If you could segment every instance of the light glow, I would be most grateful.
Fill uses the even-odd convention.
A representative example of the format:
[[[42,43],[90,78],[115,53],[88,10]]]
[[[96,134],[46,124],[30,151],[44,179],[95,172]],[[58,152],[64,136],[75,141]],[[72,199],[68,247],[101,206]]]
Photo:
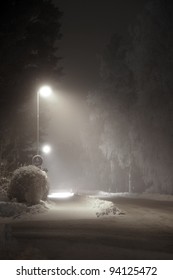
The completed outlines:
[[[47,196],[50,198],[55,198],[60,199],[69,198],[75,195],[73,194],[75,193],[69,192],[58,192],[60,193],[56,192],[58,193],[53,193]]]
[[[50,96],[52,93],[52,91],[51,87],[50,87],[46,85],[44,86],[43,86],[39,89],[39,93],[42,97],[46,98]]]
[[[46,146],[43,146],[42,150],[45,154],[49,154],[51,151],[51,147],[48,145],[44,145]]]

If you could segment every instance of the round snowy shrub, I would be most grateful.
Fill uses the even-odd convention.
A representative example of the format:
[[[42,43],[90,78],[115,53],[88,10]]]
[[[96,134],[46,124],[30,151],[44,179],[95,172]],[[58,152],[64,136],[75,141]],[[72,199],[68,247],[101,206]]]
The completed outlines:
[[[10,180],[4,177],[1,177],[0,180],[0,201],[8,201],[8,195],[7,193]]]
[[[14,171],[8,190],[8,195],[10,199],[15,199],[19,202],[25,202],[31,204],[38,204],[41,200],[45,200],[47,199],[48,191],[48,182],[46,174],[42,170],[32,165],[27,166],[21,167]]]

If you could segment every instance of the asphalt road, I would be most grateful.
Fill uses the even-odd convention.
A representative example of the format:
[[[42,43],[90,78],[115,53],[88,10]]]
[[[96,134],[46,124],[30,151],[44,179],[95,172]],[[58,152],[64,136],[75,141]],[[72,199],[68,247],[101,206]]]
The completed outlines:
[[[76,219],[55,220],[25,221],[17,222],[12,224],[12,238],[6,243],[6,251],[1,255],[1,259],[79,259],[141,259],[173,259],[173,201],[155,201],[143,199],[117,198],[107,198],[115,203],[118,207],[124,211],[124,215],[116,215],[112,217],[106,217],[91,219]]]

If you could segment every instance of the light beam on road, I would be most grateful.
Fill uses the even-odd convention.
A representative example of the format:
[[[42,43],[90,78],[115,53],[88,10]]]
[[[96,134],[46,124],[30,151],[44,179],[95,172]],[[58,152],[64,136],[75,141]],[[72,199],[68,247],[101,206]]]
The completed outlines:
[[[73,194],[75,193],[69,192],[56,192],[58,193],[53,193],[47,196],[50,198],[55,198],[60,199],[69,198],[75,195]]]

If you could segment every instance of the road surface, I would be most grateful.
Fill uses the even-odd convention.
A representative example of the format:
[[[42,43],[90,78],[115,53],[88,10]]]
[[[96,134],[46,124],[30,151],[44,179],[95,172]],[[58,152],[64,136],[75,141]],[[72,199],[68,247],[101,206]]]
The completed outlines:
[[[98,218],[89,211],[87,207],[80,207],[80,201],[75,205],[66,201],[58,205],[58,209],[55,208],[42,218],[24,220],[11,223],[11,230],[12,238],[6,245],[7,250],[1,255],[2,260],[7,258],[15,259],[111,259],[173,259],[173,201],[155,201],[147,199],[137,199],[118,197],[107,197],[106,199],[112,201],[123,212],[121,215],[109,216],[104,215]]]

